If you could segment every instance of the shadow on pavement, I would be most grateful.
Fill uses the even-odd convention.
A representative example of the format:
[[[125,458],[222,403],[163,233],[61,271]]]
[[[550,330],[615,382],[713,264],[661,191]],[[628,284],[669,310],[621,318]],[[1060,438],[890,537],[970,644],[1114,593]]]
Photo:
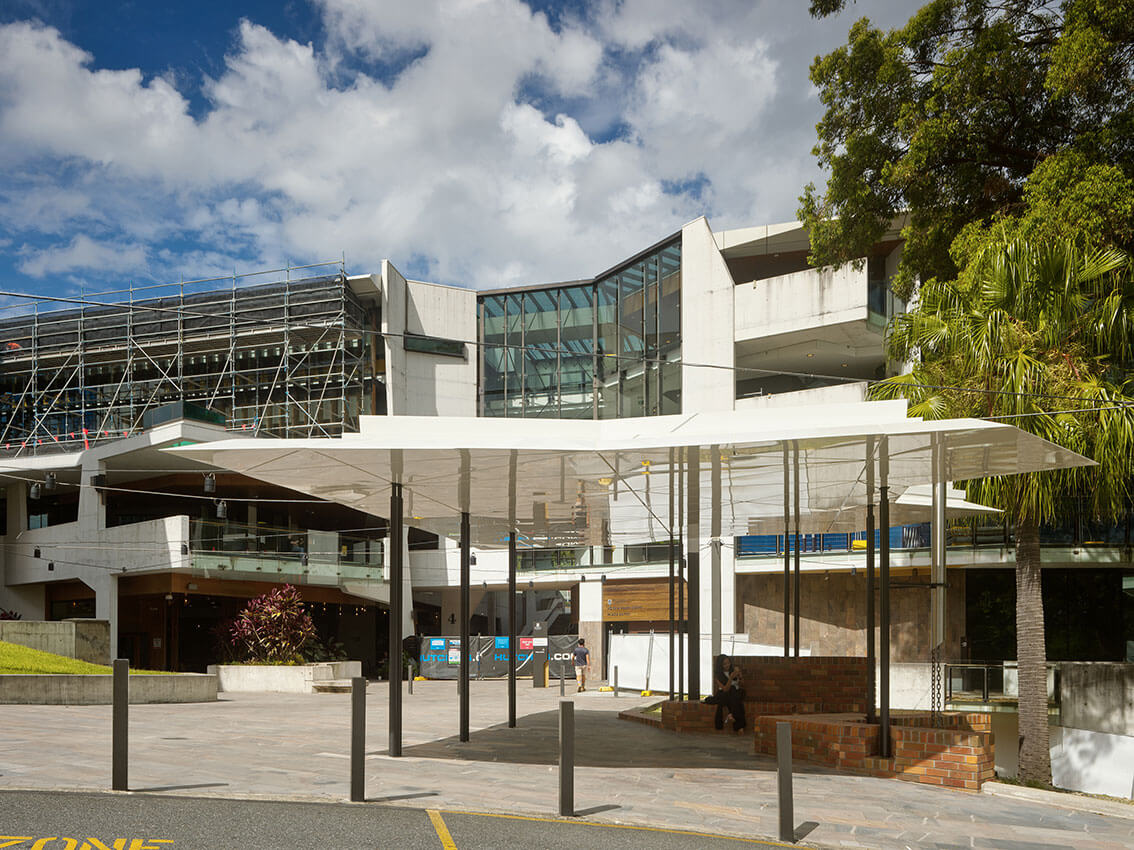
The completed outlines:
[[[707,768],[735,769],[774,773],[777,765],[772,757],[752,753],[752,740],[746,736],[740,739],[724,736],[678,734],[619,719],[609,711],[575,711],[575,765],[580,767]],[[552,710],[524,716],[515,729],[502,724],[471,732],[471,741],[462,744],[456,735],[403,748],[403,755],[424,758],[549,765],[558,764],[558,712]],[[795,773],[832,773],[824,768],[796,763]]]

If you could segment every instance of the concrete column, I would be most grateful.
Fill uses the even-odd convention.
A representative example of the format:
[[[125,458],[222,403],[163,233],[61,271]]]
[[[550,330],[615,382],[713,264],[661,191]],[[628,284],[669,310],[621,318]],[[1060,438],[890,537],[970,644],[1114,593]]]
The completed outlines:
[[[118,611],[119,596],[118,589],[118,575],[110,572],[104,572],[90,579],[83,579],[84,583],[92,584],[96,594],[95,605],[95,618],[108,620],[109,624],[110,658],[115,660],[118,656],[118,626],[119,622]]]
[[[602,676],[604,661],[604,638],[605,626],[603,614],[603,583],[597,580],[580,582],[578,586],[579,609],[579,636],[585,640],[590,654],[591,669],[590,674],[593,681],[597,682]]]
[[[7,485],[6,504],[6,510],[7,536],[10,541],[14,541],[19,534],[27,529],[28,518],[27,503],[27,494],[28,486],[26,482],[18,481]]]
[[[81,534],[95,534],[106,529],[106,521],[105,508],[101,494],[97,492],[92,483],[93,476],[100,474],[105,474],[105,464],[100,462],[84,464],[81,473],[82,486],[79,493],[78,516],[79,529]]]

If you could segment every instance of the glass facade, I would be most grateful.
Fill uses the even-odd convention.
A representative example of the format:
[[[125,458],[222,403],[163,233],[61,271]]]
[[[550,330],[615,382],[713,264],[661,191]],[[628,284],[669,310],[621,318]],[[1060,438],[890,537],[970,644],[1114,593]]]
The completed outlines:
[[[672,414],[681,412],[681,240],[677,238],[592,282],[521,291],[486,293],[478,298],[481,345],[481,415],[498,417],[540,417],[574,419],[611,418]]]

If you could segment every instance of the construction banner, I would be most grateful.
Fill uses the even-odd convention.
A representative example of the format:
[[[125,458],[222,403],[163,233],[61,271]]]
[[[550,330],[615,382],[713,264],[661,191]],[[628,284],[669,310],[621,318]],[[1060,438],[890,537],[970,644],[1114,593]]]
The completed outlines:
[[[550,679],[555,680],[562,675],[569,679],[574,679],[572,653],[578,641],[578,635],[553,635],[542,637],[517,637],[517,675],[530,677],[532,673],[532,657],[538,650],[546,650],[548,654]],[[421,637],[420,674],[429,679],[458,679],[461,656],[460,637]],[[469,678],[480,679],[507,677],[509,660],[508,636],[471,636],[470,641]]]

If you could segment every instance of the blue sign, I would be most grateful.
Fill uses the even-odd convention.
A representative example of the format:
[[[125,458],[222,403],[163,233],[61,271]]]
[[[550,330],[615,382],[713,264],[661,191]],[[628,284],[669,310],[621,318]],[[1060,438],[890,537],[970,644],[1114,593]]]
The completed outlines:
[[[509,638],[506,636],[503,637],[497,636],[495,638],[495,649],[508,649],[509,645]]]
[[[442,638],[435,638],[430,641],[431,649],[445,649],[445,640]]]

